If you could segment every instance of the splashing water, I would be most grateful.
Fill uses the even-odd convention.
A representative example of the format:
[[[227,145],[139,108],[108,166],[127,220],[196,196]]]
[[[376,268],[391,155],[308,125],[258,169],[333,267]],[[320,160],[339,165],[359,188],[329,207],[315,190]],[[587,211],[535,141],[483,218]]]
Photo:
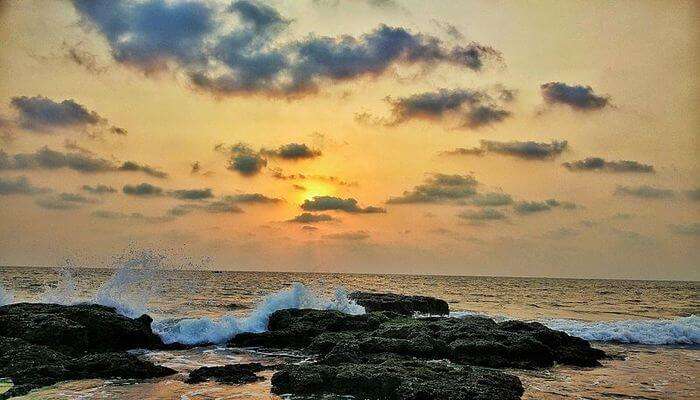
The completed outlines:
[[[13,303],[14,299],[13,293],[9,290],[4,288],[2,284],[0,284],[0,306],[1,306]]]
[[[586,322],[568,319],[552,319],[541,322],[552,329],[560,330],[587,340],[623,343],[632,343],[654,345],[696,345],[700,344],[700,316],[693,315],[674,319],[635,320],[602,322]]]
[[[59,281],[56,287],[45,290],[40,297],[39,302],[66,305],[76,304],[80,302],[78,291],[72,270],[71,265],[68,264],[59,270]]]
[[[153,330],[167,343],[179,342],[185,344],[222,343],[241,332],[261,332],[266,330],[269,317],[274,311],[291,308],[307,308],[324,310],[336,310],[355,315],[364,313],[365,309],[348,298],[345,290],[337,289],[334,298],[326,300],[316,295],[301,283],[294,283],[290,289],[277,292],[268,296],[246,317],[225,316],[218,319],[205,318],[185,319],[177,321],[169,320],[156,321],[152,325]]]

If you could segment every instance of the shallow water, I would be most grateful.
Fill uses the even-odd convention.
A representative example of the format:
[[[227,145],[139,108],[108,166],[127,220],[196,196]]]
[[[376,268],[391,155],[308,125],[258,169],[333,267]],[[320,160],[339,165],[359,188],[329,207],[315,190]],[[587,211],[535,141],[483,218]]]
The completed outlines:
[[[697,379],[700,374],[700,318],[700,284],[696,282],[664,282],[517,278],[319,274],[162,270],[139,267],[123,269],[116,275],[114,270],[83,269],[69,270],[0,267],[0,283],[8,290],[2,295],[15,301],[50,301],[65,303],[88,300],[116,306],[128,314],[150,313],[156,320],[161,335],[194,339],[211,337],[226,338],[241,330],[257,330],[274,309],[290,307],[336,308],[356,312],[337,289],[387,291],[435,296],[447,300],[454,315],[483,314],[499,319],[513,318],[539,321],[588,339],[604,340],[595,345],[621,357],[604,362],[603,368],[583,369],[559,367],[546,371],[510,371],[521,377],[526,388],[525,399],[697,399],[700,394]],[[280,399],[269,394],[269,380],[242,386],[228,386],[209,383],[190,385],[183,383],[186,372],[200,366],[255,361],[275,363],[286,355],[270,355],[224,348],[208,347],[184,351],[146,352],[142,356],[182,372],[174,377],[144,382],[90,380],[64,383],[32,393],[24,398],[59,399]],[[618,345],[610,341],[632,342]]]

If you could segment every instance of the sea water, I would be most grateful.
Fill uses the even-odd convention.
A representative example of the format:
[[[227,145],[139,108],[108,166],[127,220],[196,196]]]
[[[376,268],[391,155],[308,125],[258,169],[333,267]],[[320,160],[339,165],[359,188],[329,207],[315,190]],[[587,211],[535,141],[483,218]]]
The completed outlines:
[[[485,315],[498,320],[515,319],[538,321],[548,326],[589,340],[616,358],[604,361],[602,368],[584,369],[559,366],[543,371],[508,371],[519,376],[526,388],[525,399],[697,399],[700,394],[697,379],[700,374],[700,282],[675,282],[478,277],[283,273],[271,272],[238,272],[166,269],[157,254],[144,253],[115,261],[110,269],[77,268],[70,265],[56,268],[0,267],[0,304],[22,301],[32,301],[71,304],[86,301],[115,307],[122,314],[134,317],[148,312],[154,319],[153,330],[167,342],[219,344],[182,351],[143,352],[142,356],[181,372],[173,377],[146,381],[115,381],[89,380],[63,383],[34,392],[25,398],[60,399],[129,399],[280,399],[269,393],[269,379],[252,385],[228,386],[210,382],[190,386],[182,381],[187,372],[200,366],[253,361],[273,364],[299,355],[291,353],[263,353],[226,348],[224,342],[239,332],[262,332],[272,311],[287,308],[333,309],[353,314],[363,313],[364,309],[347,298],[348,291],[361,290],[429,295],[448,300],[453,316]]]

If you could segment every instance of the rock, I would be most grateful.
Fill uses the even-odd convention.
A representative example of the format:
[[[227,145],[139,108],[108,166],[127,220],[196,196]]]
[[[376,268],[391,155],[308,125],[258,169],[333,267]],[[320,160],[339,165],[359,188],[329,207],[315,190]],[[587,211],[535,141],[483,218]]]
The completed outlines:
[[[548,328],[541,324],[510,321],[499,323],[485,317],[448,318],[442,317],[414,318],[386,312],[357,315],[347,315],[336,311],[322,310],[280,310],[271,315],[267,331],[262,333],[249,333],[237,335],[229,342],[229,346],[253,346],[304,349],[312,353],[334,358],[342,362],[355,360],[361,356],[386,353],[425,359],[448,359],[456,363],[495,368],[522,368],[529,369],[550,367],[556,363],[588,367],[600,365],[598,361],[606,356],[602,351],[592,348],[587,341]]]
[[[159,348],[163,346],[159,337],[152,333],[150,326],[152,320],[147,315],[134,319],[119,315],[113,308],[86,304],[67,306],[52,304],[36,304],[20,303],[0,307],[0,376],[10,378],[14,386],[7,392],[0,394],[0,399],[21,395],[40,387],[67,380],[101,378],[150,378],[171,375],[177,371],[145,361],[124,351],[133,348]]]
[[[231,364],[222,366],[208,367],[201,367],[190,372],[186,382],[191,384],[196,383],[200,383],[209,380],[213,380],[221,383],[230,384],[244,384],[264,380],[264,378],[255,374],[269,368],[257,363],[249,363],[247,364]]]
[[[382,311],[389,311],[404,315],[412,315],[416,313],[436,315],[445,315],[449,314],[449,306],[446,301],[436,298],[425,296],[412,296],[389,293],[353,292],[348,297],[365,308],[367,312]]]
[[[138,348],[156,349],[164,347],[161,339],[151,331],[151,318],[146,315],[133,319],[118,314],[113,308],[92,304],[82,304],[67,306],[55,304],[18,303],[0,307],[0,336],[20,338],[32,344],[45,345],[57,351],[76,355],[88,353],[121,351]]]
[[[337,365],[311,364],[289,365],[274,374],[271,380],[273,393],[305,395],[324,394],[350,395],[365,399],[412,400],[519,400],[524,391],[520,381],[517,377],[494,371],[436,361],[388,359],[380,363],[345,363]]]

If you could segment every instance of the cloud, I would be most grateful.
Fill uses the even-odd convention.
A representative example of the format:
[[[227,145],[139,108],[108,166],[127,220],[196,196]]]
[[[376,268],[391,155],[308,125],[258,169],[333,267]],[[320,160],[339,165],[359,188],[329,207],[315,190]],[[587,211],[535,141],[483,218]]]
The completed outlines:
[[[341,186],[356,187],[358,186],[358,183],[354,181],[346,181],[336,176],[320,175],[291,174],[285,174],[282,169],[276,168],[271,168],[273,178],[281,180],[312,180],[326,182]],[[298,189],[303,188],[301,185]]]
[[[682,235],[693,236],[700,236],[700,223],[694,223],[686,224],[670,225],[671,231],[676,234]]]
[[[116,189],[110,186],[109,186],[102,184],[98,184],[94,186],[86,185],[82,185],[82,190],[92,194],[98,194],[98,195],[115,193]]]
[[[191,174],[196,174],[200,172],[201,168],[200,162],[199,161],[195,161],[191,163],[191,171],[190,169]]]
[[[570,171],[600,171],[616,173],[634,172],[637,173],[655,173],[653,165],[644,164],[634,161],[629,160],[607,161],[602,158],[596,157],[589,157],[582,160],[562,163],[562,165]]]
[[[215,150],[228,154],[227,169],[234,171],[236,171],[242,175],[248,177],[256,175],[267,165],[267,161],[259,152],[255,151],[248,145],[244,143],[237,143],[227,148],[222,144],[215,146]]]
[[[241,194],[225,196],[223,199],[232,203],[249,203],[268,204],[279,203],[283,201],[282,199],[269,197],[259,193],[244,193],[246,194]]]
[[[202,200],[212,198],[213,194],[212,189],[208,188],[203,189],[187,189],[175,190],[168,193],[173,197],[183,200]]]
[[[270,157],[279,158],[287,160],[295,160],[316,158],[322,155],[321,151],[312,149],[305,144],[295,143],[290,143],[279,147],[278,149],[270,150],[262,149],[260,153]]]
[[[512,204],[513,200],[512,196],[506,193],[498,192],[488,192],[490,193],[478,194],[471,198],[471,204],[478,206],[503,206]]]
[[[365,231],[359,230],[359,231],[339,233],[325,235],[322,237],[329,239],[337,240],[352,241],[361,241],[370,238],[370,235]]]
[[[403,28],[383,25],[358,37],[347,35],[332,37],[313,35],[285,42],[280,39],[290,23],[272,7],[256,2],[242,0],[234,2],[224,10],[210,2],[167,2],[160,0],[149,0],[130,4],[114,1],[74,0],[73,4],[81,17],[84,25],[95,27],[105,37],[115,61],[142,71],[148,75],[172,68],[182,71],[196,89],[222,95],[263,94],[273,96],[299,96],[316,92],[322,83],[347,81],[369,76],[380,76],[400,64],[417,65],[429,69],[441,63],[479,72],[490,61],[500,62],[501,56],[495,49],[476,43],[448,47],[438,38],[424,33],[415,33]]]
[[[694,201],[700,201],[700,188],[695,188],[697,189],[693,189],[685,191],[685,194],[689,200]]]
[[[152,185],[148,183],[141,183],[137,185],[124,185],[122,190],[124,194],[136,196],[150,197],[163,195],[163,189],[157,186]]]
[[[580,231],[569,228],[563,227],[558,229],[557,229],[546,232],[542,235],[545,239],[559,240],[571,238],[579,236],[581,233]]]
[[[83,206],[89,204],[95,204],[99,202],[95,199],[88,198],[79,194],[67,193],[62,193],[51,196],[38,198],[35,203],[43,208],[53,210],[69,210],[81,208]]]
[[[112,133],[116,135],[124,136],[128,135],[128,131],[125,129],[120,127],[114,126],[113,126],[108,130]]]
[[[568,202],[561,202],[557,200],[553,199],[549,199],[544,201],[526,201],[520,202],[515,204],[514,209],[518,214],[525,215],[547,211],[549,211],[554,208],[561,207],[561,208],[569,210],[577,208],[576,204]]]
[[[516,141],[504,142],[481,140],[481,147],[487,152],[516,157],[531,160],[541,160],[550,159],[556,157],[568,148],[568,141],[553,141],[550,143],[543,143],[531,141]]]
[[[427,92],[394,99],[389,97],[385,100],[391,105],[391,119],[384,124],[391,126],[395,126],[413,119],[440,120],[451,115],[460,120],[460,126],[474,129],[500,122],[511,116],[510,112],[502,108],[494,98],[487,92],[483,90],[457,89],[440,89],[434,92]],[[360,115],[359,118],[370,119],[373,117]]]
[[[172,216],[147,216],[140,213],[128,213],[117,212],[105,210],[96,210],[90,214],[95,218],[111,220],[131,220],[139,222],[152,223],[159,223],[172,221],[175,218]]]
[[[37,187],[30,183],[27,177],[23,176],[20,176],[15,178],[6,178],[0,177],[0,195],[33,195],[50,191],[49,189]]]
[[[471,221],[478,221],[499,220],[503,220],[507,218],[506,214],[500,211],[494,209],[488,208],[478,210],[471,210],[465,211],[457,215],[459,218]]]
[[[64,41],[64,46],[66,49],[66,58],[72,62],[84,68],[88,71],[94,74],[101,74],[107,71],[108,67],[100,65],[95,55],[77,46],[69,46]]]
[[[329,211],[333,210],[342,211],[350,213],[384,213],[387,211],[381,207],[370,206],[363,208],[359,206],[356,199],[352,198],[343,199],[341,198],[330,196],[314,196],[312,200],[307,199],[300,206],[302,210],[309,211]]]
[[[335,219],[331,215],[323,214],[314,214],[307,212],[303,212],[305,213],[300,214],[289,220],[286,222],[297,223],[303,223],[305,224],[319,222],[333,221]]]
[[[125,161],[117,170],[124,171],[138,171],[154,177],[163,179],[168,177],[168,174],[164,172],[154,168],[146,165],[142,165],[132,161]]]
[[[614,194],[618,196],[629,196],[646,199],[666,199],[675,197],[675,193],[673,190],[653,187],[648,185],[642,185],[634,187],[626,186],[618,186],[615,191]]]
[[[56,102],[46,97],[40,96],[30,97],[24,96],[12,97],[11,104],[19,113],[19,121],[21,126],[26,129],[40,131],[45,131],[54,128],[61,128],[91,125],[96,125],[107,121],[94,111],[90,111],[84,106],[71,99]]]
[[[469,148],[457,148],[453,150],[447,151],[442,152],[441,155],[450,156],[478,156],[480,157],[486,154],[486,150],[480,147],[473,147]]]
[[[242,213],[244,212],[239,206],[225,199],[217,201],[211,202],[202,207],[203,210],[209,213],[219,214],[232,213]]]
[[[587,111],[598,110],[610,105],[610,98],[607,96],[602,96],[596,95],[590,86],[573,85],[569,85],[559,82],[549,82],[540,86],[542,96],[546,104],[551,105],[559,104],[566,105],[577,111]]]
[[[425,180],[423,184],[416,186],[413,190],[404,192],[402,196],[398,197],[393,197],[387,200],[387,204],[431,203],[458,200],[474,196],[477,192],[478,181],[472,175],[457,175],[433,174]]]
[[[161,171],[129,161],[125,162],[120,166],[115,165],[113,161],[98,157],[86,150],[75,146],[71,141],[67,144],[78,151],[65,153],[58,151],[52,150],[45,146],[37,150],[33,153],[21,153],[13,155],[9,155],[0,149],[0,170],[20,170],[43,169],[51,170],[65,168],[73,170],[81,173],[98,173],[122,171],[139,171],[158,178],[164,178],[168,175]]]

